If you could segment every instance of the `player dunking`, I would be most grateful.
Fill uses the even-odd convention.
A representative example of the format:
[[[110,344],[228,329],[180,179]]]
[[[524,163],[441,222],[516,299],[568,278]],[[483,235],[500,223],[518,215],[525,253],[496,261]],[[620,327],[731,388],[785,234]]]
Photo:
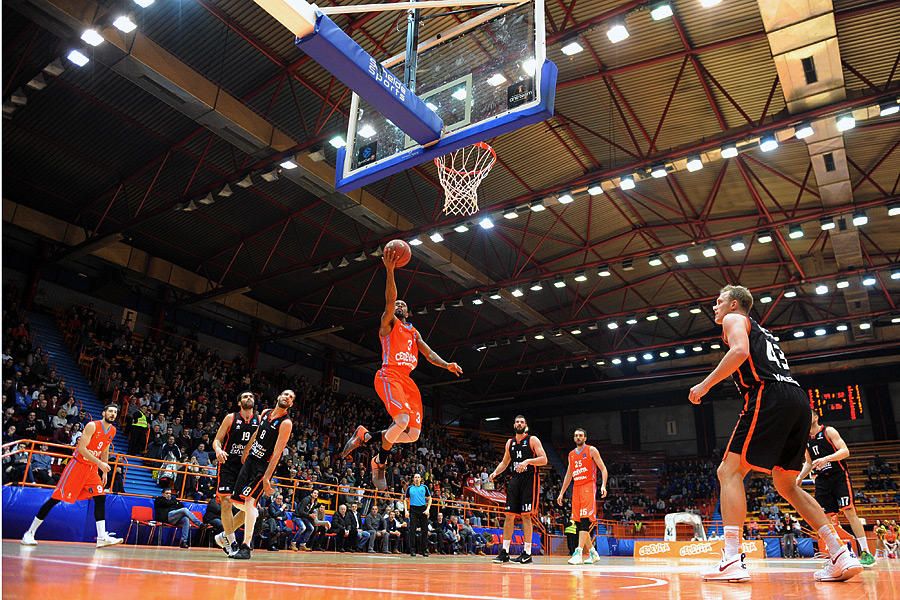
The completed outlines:
[[[714,307],[715,322],[722,325],[724,341],[729,348],[717,367],[700,383],[691,388],[688,400],[697,405],[713,386],[731,375],[744,399],[744,406],[717,471],[721,492],[721,508],[724,526],[725,547],[720,565],[703,573],[704,580],[746,581],[750,578],[741,549],[741,529],[746,517],[746,497],[744,479],[750,470],[771,473],[776,489],[818,533],[827,546],[830,558],[825,567],[813,574],[816,581],[841,581],[849,579],[863,570],[859,561],[842,543],[821,506],[798,486],[796,479],[802,467],[810,421],[810,412],[806,395],[791,375],[787,361],[774,336],[748,316],[753,303],[752,295],[746,287],[729,285],[722,289]]]
[[[859,547],[859,561],[865,567],[875,566],[875,559],[869,551],[864,528],[855,510],[849,471],[845,463],[850,454],[849,449],[835,428],[819,424],[819,414],[813,410],[803,469],[796,479],[799,486],[811,470],[816,474],[814,497],[831,518],[835,526],[839,527],[839,514],[843,513],[849,522]]]
[[[246,512],[240,511],[234,516],[231,496],[235,489],[235,482],[242,466],[242,458],[245,448],[259,425],[259,419],[254,410],[255,395],[250,391],[245,391],[240,394],[238,412],[228,414],[220,425],[212,444],[218,460],[217,481],[217,496],[220,502],[223,531],[215,536],[215,541],[229,556],[240,550],[233,533],[244,523]]]
[[[109,451],[116,433],[114,423],[118,414],[118,406],[110,404],[104,407],[101,420],[93,421],[85,426],[73,456],[64,470],[56,487],[51,496],[40,508],[30,527],[23,536],[20,544],[32,546],[37,544],[34,535],[52,508],[60,502],[72,503],[93,498],[97,533],[96,544],[98,548],[122,543],[124,539],[113,536],[105,530],[105,489],[110,468],[109,461]],[[103,473],[98,476],[98,469]]]
[[[245,531],[244,540],[237,552],[228,556],[235,559],[249,559],[251,555],[251,545],[258,515],[257,502],[262,494],[269,496],[274,492],[271,479],[290,437],[292,429],[292,422],[288,415],[288,410],[292,407],[295,397],[293,390],[284,390],[277,399],[275,408],[263,411],[259,417],[259,424],[243,451],[242,458],[243,464],[235,480],[231,501],[238,509],[245,512]]]
[[[374,441],[379,447],[371,462],[373,485],[379,490],[387,489],[386,464],[393,445],[397,443],[412,443],[418,440],[422,426],[422,399],[418,388],[409,375],[416,367],[420,350],[430,363],[454,373],[458,377],[464,372],[456,362],[447,363],[427,345],[418,330],[408,322],[409,312],[407,304],[399,299],[394,274],[399,255],[395,249],[386,246],[382,259],[386,269],[385,308],[381,318],[379,333],[382,349],[382,368],[375,374],[375,389],[394,422],[387,429],[372,434],[361,424],[345,444],[340,456],[345,458],[361,445]]]
[[[586,444],[586,430],[579,428],[574,430],[574,441],[576,446],[568,455],[568,468],[556,503],[562,507],[564,495],[570,484],[574,480],[571,517],[576,524],[580,543],[567,563],[574,565],[591,564],[600,559],[591,541],[590,530],[596,519],[596,498],[597,468],[601,473],[601,499],[607,496],[606,484],[608,477],[608,471],[596,447]],[[586,552],[588,557],[584,558]]]
[[[540,482],[536,467],[546,465],[547,458],[541,443],[537,437],[529,434],[525,416],[517,415],[514,421],[515,437],[506,441],[503,459],[489,476],[491,482],[513,462],[513,471],[507,488],[504,521],[503,547],[492,562],[501,563],[510,562],[509,550],[514,530],[516,516],[520,516],[523,524],[524,542],[523,552],[512,561],[523,564],[531,563],[532,535],[533,531],[532,514],[537,511],[533,503],[540,498]]]

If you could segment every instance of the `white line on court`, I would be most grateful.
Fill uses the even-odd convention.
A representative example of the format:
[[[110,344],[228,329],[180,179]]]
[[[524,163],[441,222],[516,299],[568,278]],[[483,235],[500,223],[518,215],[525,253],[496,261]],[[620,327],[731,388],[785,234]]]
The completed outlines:
[[[253,584],[262,584],[284,586],[288,587],[346,591],[351,592],[368,592],[383,595],[386,590],[382,588],[372,588],[314,584],[273,580],[253,579],[165,570],[161,570],[105,564],[101,562],[87,562],[36,557],[8,556],[3,558],[17,559],[25,561],[39,561],[73,566],[78,565],[86,567],[102,568],[161,575],[170,575],[194,578]],[[491,596],[481,596],[443,592],[416,591],[392,589],[389,593],[412,596],[421,596],[445,598],[455,598],[469,600],[528,600],[520,598],[507,598]]]

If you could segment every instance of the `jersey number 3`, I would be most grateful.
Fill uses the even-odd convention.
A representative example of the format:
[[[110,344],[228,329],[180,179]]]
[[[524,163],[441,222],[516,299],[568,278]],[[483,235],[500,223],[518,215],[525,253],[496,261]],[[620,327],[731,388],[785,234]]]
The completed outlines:
[[[767,357],[769,360],[780,368],[786,371],[789,369],[788,363],[784,354],[778,345],[774,344],[769,340],[766,340],[767,348]]]

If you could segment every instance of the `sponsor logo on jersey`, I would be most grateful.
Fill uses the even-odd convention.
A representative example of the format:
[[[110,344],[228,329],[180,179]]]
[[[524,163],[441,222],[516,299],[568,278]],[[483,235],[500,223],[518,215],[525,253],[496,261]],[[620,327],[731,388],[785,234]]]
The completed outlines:
[[[416,367],[417,365],[417,355],[413,353],[405,351],[401,351],[394,354],[394,361],[401,366]]]

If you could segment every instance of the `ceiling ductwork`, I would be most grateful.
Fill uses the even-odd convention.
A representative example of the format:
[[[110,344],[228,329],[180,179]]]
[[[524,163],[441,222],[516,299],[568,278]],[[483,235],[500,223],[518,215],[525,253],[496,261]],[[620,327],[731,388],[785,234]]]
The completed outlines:
[[[776,2],[759,0],[758,5],[788,110],[794,114],[842,101],[847,97],[833,5],[831,0],[787,0]],[[854,199],[843,135],[833,115],[810,122],[814,133],[803,139],[807,146],[823,208],[845,206]],[[865,266],[858,231],[849,223],[850,216],[838,219],[838,226],[828,233],[839,270],[847,270]],[[870,312],[868,294],[864,288],[853,286],[842,291],[850,315]],[[853,332],[858,338],[871,339],[874,334],[870,330]]]

